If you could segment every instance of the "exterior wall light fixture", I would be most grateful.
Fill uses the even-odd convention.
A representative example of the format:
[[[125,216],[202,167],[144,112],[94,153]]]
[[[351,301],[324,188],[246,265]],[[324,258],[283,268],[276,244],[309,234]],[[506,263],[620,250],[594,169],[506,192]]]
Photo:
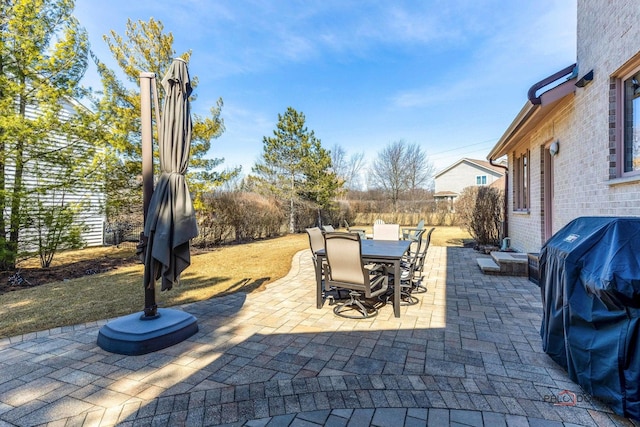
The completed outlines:
[[[576,82],[575,85],[577,87],[582,88],[586,86],[590,83],[592,82],[594,73],[593,70],[591,70]]]
[[[549,151],[552,156],[556,156],[558,154],[559,150],[559,143],[558,141],[554,141],[549,147]]]

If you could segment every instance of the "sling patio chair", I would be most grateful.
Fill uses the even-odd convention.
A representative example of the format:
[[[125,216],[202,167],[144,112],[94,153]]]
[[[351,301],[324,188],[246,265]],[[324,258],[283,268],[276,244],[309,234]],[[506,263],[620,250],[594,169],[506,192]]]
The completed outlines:
[[[350,300],[344,303],[338,303],[333,310],[336,315],[347,318],[356,319],[363,319],[373,317],[379,313],[376,306],[364,299],[371,300],[386,292],[388,288],[388,278],[387,269],[372,271],[366,269],[362,259],[361,239],[359,234],[353,233],[334,232],[325,234],[325,246],[326,256],[329,267],[326,280],[327,284],[338,289],[349,289]]]
[[[318,269],[317,262],[317,258],[316,253],[320,250],[324,250],[324,238],[323,233],[321,229],[317,227],[307,228],[306,231],[308,235],[310,247],[312,254],[313,259],[315,268]]]
[[[417,254],[416,263],[414,267],[413,287],[415,293],[422,293],[427,292],[427,288],[422,283],[424,278],[423,274],[426,258],[427,251],[429,247],[432,234],[436,227],[432,227],[426,234],[426,237],[423,237],[421,245]]]
[[[399,224],[374,224],[373,229],[373,240],[399,240],[399,233],[400,229]]]
[[[318,265],[318,259],[316,255],[317,251],[325,249],[325,240],[323,231],[317,227],[307,228],[306,231],[309,238],[310,248],[314,265],[316,272],[320,269],[320,273],[322,280],[324,296],[333,304],[337,300],[346,298],[345,293],[340,290],[330,286],[325,279],[327,274],[326,273],[329,267],[325,258],[322,265]]]
[[[322,228],[323,231],[326,232],[334,232],[335,230],[333,226],[331,225],[323,225]]]
[[[392,289],[396,286],[400,286],[400,305],[415,305],[420,301],[412,294],[415,290],[415,271],[421,251],[421,247],[423,243],[422,236],[425,230],[420,230],[417,235],[415,240],[411,241],[409,249],[401,261],[401,273],[399,278],[394,277],[392,273],[390,276],[392,281],[390,288]],[[393,292],[390,291],[380,297],[380,300],[387,302],[393,297]]]
[[[374,226],[375,227],[376,224],[385,224],[385,221],[381,219],[377,219],[373,222],[372,231]],[[373,239],[373,231],[370,233],[366,233],[365,236],[368,239]]]

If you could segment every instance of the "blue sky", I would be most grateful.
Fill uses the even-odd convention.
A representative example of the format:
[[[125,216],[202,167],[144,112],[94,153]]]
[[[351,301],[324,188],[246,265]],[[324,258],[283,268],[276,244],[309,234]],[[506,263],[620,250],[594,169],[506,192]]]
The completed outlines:
[[[455,0],[387,1],[313,0],[300,1],[134,0],[76,0],[76,16],[88,31],[92,48],[106,64],[116,67],[101,36],[112,29],[123,35],[127,18],[147,21],[151,16],[163,22],[165,30],[174,34],[174,47],[178,53],[191,49],[190,73],[199,77],[198,98],[192,105],[193,112],[204,116],[220,96],[224,101],[225,134],[213,141],[210,157],[225,157],[224,167],[242,166],[246,174],[262,152],[262,137],[271,136],[279,116],[290,106],[305,114],[308,130],[313,130],[326,149],[339,145],[349,154],[364,152],[368,161],[391,142],[400,140],[420,144],[438,171],[463,157],[483,159],[525,103],[529,86],[576,61],[576,0]],[[86,75],[86,84],[99,87],[94,71]]]

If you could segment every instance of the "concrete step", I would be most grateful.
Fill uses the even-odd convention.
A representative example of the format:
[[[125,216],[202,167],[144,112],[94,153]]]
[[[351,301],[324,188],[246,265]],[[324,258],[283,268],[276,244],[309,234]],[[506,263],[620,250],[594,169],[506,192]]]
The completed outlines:
[[[526,253],[512,252],[503,252],[498,251],[490,253],[492,257],[500,267],[500,274],[512,276],[528,276],[528,257]]]
[[[483,273],[488,274],[512,276],[528,276],[528,257],[526,253],[493,251],[491,254],[491,258],[478,258],[477,262]]]
[[[485,258],[477,258],[476,260],[479,266],[483,273],[488,274],[500,274],[500,267],[492,258],[488,258],[484,257]]]
[[[505,263],[506,264],[528,264],[528,257],[526,253],[515,252],[497,251],[492,251],[490,254],[493,259],[499,264]]]

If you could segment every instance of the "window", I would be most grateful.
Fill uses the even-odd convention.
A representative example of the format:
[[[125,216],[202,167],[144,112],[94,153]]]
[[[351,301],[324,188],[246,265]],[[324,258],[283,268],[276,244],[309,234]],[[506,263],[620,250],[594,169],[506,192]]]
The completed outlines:
[[[622,162],[623,174],[636,173],[640,170],[640,143],[639,139],[640,135],[640,71],[637,71],[623,82],[623,120],[622,139],[623,143],[622,152]]]
[[[529,207],[529,162],[530,158],[529,149],[517,155],[514,155],[514,173],[513,204],[514,211],[528,211]]]
[[[609,140],[609,177],[612,181],[618,178],[631,178],[635,180],[640,177],[640,51],[635,56],[612,74],[610,79]]]
[[[486,185],[487,183],[487,176],[485,175],[483,176],[476,176],[476,185]]]

